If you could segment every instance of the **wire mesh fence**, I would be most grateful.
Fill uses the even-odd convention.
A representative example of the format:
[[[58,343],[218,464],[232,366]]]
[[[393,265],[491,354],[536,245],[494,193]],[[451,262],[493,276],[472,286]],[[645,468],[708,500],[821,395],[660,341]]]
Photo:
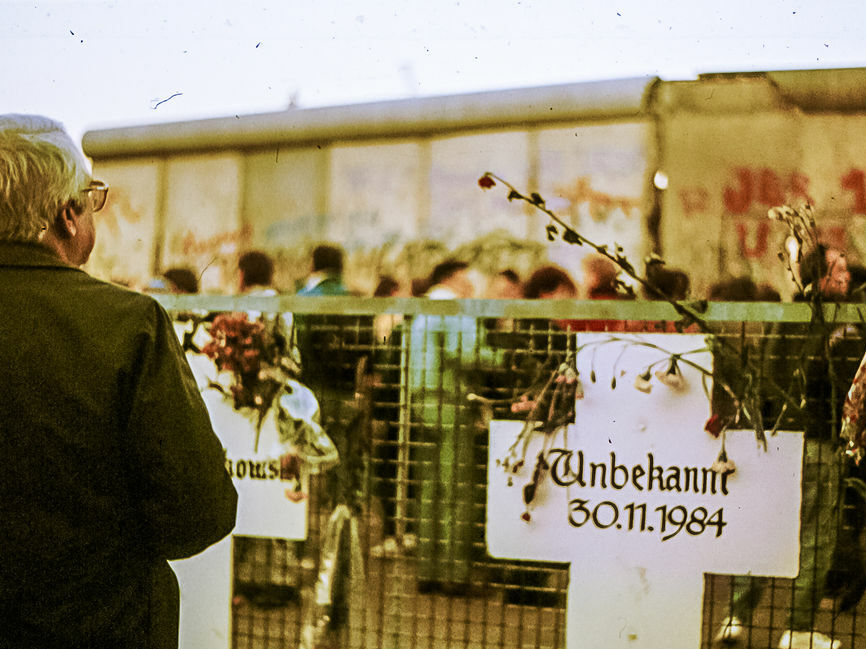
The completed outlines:
[[[554,649],[564,647],[569,565],[492,558],[485,543],[486,503],[489,419],[522,419],[527,412],[516,405],[576,347],[576,331],[651,332],[700,331],[701,327],[679,320],[666,303],[442,302],[403,300],[165,297],[163,301],[172,312],[231,310],[293,312],[294,333],[302,360],[301,380],[318,395],[323,425],[341,452],[342,465],[310,479],[308,537],[302,541],[235,537],[232,646],[239,649],[303,646],[303,629],[309,624],[327,521],[336,504],[347,504],[358,521],[364,577],[360,611],[345,619],[334,612],[324,646],[368,648],[475,648]],[[761,383],[754,391],[765,430],[805,430],[800,575],[797,579],[705,575],[701,648],[722,646],[719,631],[733,614],[741,621],[738,647],[773,648],[792,623],[822,632],[849,647],[866,647],[866,616],[863,531],[866,509],[851,478],[864,478],[863,469],[847,461],[838,437],[842,402],[866,347],[858,308],[850,305],[819,319],[803,305],[755,304],[711,304],[705,314],[714,353],[712,412],[735,419],[744,380]],[[774,484],[765,484],[766,498],[774,498]],[[621,619],[620,612],[611,611],[610,625]],[[788,408],[793,395],[803,402]],[[806,516],[808,506],[821,515]]]

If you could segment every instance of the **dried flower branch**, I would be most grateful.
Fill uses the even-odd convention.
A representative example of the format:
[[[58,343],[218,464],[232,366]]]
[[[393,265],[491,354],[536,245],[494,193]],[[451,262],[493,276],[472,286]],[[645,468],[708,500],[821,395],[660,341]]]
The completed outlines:
[[[494,188],[499,182],[508,189],[508,201],[522,200],[546,214],[553,222],[546,227],[548,239],[555,240],[558,236],[567,243],[589,247],[612,262],[626,275],[641,286],[651,295],[670,304],[680,317],[678,328],[694,325],[702,332],[714,337],[714,352],[740,360],[741,354],[712,327],[695,305],[671,299],[661,291],[645,276],[640,274],[626,256],[622,247],[616,243],[612,250],[606,245],[595,243],[573,229],[554,212],[547,207],[544,199],[535,191],[526,196],[511,184],[492,172],[485,172],[477,182],[483,190]],[[766,435],[759,404],[761,396],[753,392],[760,386],[783,402],[783,411],[802,415],[803,399],[794,397],[770,377],[761,385],[757,377],[761,377],[763,371],[749,357],[742,364],[742,370],[745,377],[743,392],[738,395],[730,386],[722,385],[723,389],[730,395],[737,409],[736,419],[745,416],[754,428],[757,440],[766,448]],[[803,214],[780,207],[776,215],[781,219],[794,224],[794,236],[805,244],[814,242],[814,221],[809,210]],[[659,257],[655,256],[655,263],[665,263]],[[614,375],[611,386],[616,387],[616,379]],[[778,420],[772,431],[778,430]]]

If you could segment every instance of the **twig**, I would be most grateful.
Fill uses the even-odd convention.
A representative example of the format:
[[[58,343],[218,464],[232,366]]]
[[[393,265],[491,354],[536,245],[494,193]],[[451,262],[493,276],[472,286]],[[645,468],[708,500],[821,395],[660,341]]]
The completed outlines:
[[[499,182],[509,189],[508,201],[523,200],[547,215],[555,225],[547,225],[548,236],[551,240],[560,233],[557,227],[562,228],[561,236],[563,241],[576,245],[586,245],[615,264],[629,277],[638,283],[651,295],[658,299],[665,301],[688,323],[693,323],[704,333],[714,336],[719,346],[718,350],[738,358],[738,353],[725,338],[719,338],[718,334],[695,308],[671,298],[638,272],[625,256],[621,246],[616,245],[614,253],[605,245],[595,243],[573,229],[554,212],[547,207],[542,196],[534,192],[527,196],[520,192],[516,187],[493,172],[485,172],[477,183],[483,189],[489,189]],[[770,377],[767,386],[776,396],[780,397],[786,407],[796,413],[802,413],[802,406]],[[814,224],[810,214],[801,218],[797,232],[798,240],[813,242]],[[764,442],[764,430],[758,431],[758,426],[764,427],[757,414],[749,417],[755,427],[758,440]],[[760,368],[754,366],[751,360],[746,360],[747,377],[761,375]],[[723,386],[731,396],[735,398],[739,410],[743,408],[743,400],[734,397],[734,391],[728,386]]]

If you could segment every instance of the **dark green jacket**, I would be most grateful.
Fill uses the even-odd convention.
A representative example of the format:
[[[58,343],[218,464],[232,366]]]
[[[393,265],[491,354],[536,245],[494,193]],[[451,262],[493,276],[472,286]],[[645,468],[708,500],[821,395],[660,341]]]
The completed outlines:
[[[45,247],[0,242],[0,529],[0,647],[177,647],[178,597],[177,582],[166,560],[192,556],[227,535],[234,526],[237,494],[224,468],[223,451],[165,311],[152,298],[97,280],[53,256]]]

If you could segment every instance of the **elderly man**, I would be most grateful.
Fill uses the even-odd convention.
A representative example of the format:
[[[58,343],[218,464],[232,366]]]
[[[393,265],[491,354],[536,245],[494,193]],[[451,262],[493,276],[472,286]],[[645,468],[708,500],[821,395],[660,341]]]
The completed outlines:
[[[237,495],[225,470],[223,452],[166,313],[152,298],[97,280],[78,268],[87,261],[95,241],[94,215],[106,202],[107,186],[92,178],[86,161],[60,124],[39,116],[0,115],[0,320],[0,450],[5,468],[0,474],[0,647],[178,647],[178,583],[166,560],[192,556],[227,535],[234,526]]]

